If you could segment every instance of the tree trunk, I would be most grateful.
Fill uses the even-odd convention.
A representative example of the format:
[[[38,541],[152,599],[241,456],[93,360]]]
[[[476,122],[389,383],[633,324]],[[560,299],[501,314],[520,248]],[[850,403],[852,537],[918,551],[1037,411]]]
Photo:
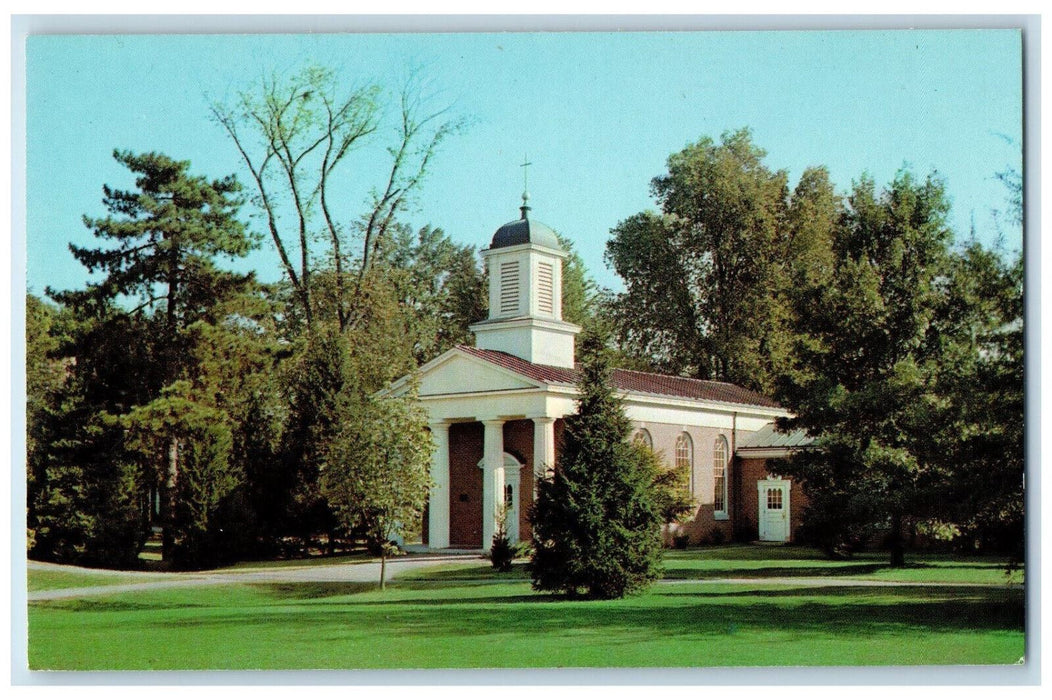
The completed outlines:
[[[175,534],[175,513],[177,505],[177,488],[179,467],[178,462],[178,439],[173,437],[170,441],[168,451],[168,457],[167,472],[165,484],[166,495],[165,502],[165,510],[162,528],[162,561],[170,562],[173,554]]]
[[[385,590],[386,557],[386,549],[385,547],[381,549],[381,559],[380,582],[380,589],[381,591]]]
[[[902,567],[905,565],[904,554],[904,543],[902,535],[902,517],[899,513],[892,517],[891,524],[891,530],[889,539],[890,559],[890,565],[893,567]]]

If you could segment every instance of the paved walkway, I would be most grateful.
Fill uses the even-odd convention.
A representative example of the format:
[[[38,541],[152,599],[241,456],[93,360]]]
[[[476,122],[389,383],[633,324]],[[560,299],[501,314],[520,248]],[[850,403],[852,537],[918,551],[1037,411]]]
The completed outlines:
[[[91,569],[37,562],[28,562],[29,570],[52,570],[86,574],[142,577],[142,581],[129,583],[27,592],[28,601],[55,600],[147,590],[249,583],[272,584],[279,583],[322,583],[375,582],[379,580],[380,563],[372,562],[303,566],[293,566],[183,573],[132,572]],[[659,583],[669,585],[691,584],[762,585],[790,585],[810,587],[855,587],[994,588],[999,587],[1022,588],[1022,584],[982,583],[906,582],[834,577],[779,577],[775,578],[727,578],[663,579]],[[444,563],[484,563],[477,553],[456,555],[414,556],[388,560],[386,576],[389,581],[405,572]],[[494,579],[450,579],[445,582],[465,584],[494,583]],[[528,582],[528,579],[500,579],[501,583]]]
[[[379,582],[380,562],[361,562],[342,564],[317,564],[310,566],[292,566],[182,573],[135,572],[92,569],[38,562],[28,562],[27,569],[63,571],[86,574],[143,577],[141,582],[27,592],[28,601],[51,600],[136,591],[214,585],[253,583],[322,583]],[[388,559],[386,575],[388,581],[407,571],[444,563],[484,563],[477,555],[445,555]]]

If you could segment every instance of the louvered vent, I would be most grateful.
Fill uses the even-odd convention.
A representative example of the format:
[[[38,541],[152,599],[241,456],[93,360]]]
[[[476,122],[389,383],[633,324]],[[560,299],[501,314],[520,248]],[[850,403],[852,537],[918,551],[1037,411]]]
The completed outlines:
[[[548,314],[552,314],[554,310],[554,291],[553,267],[551,264],[542,262],[538,264],[538,309],[540,313]]]
[[[506,314],[518,312],[519,288],[519,265],[517,261],[505,262],[501,264],[500,275],[501,282],[500,291],[500,306],[501,314]]]

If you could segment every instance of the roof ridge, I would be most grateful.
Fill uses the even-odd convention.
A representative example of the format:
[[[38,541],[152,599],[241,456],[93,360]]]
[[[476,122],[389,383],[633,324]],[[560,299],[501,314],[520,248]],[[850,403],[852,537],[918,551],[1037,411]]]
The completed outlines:
[[[702,382],[712,384],[720,384],[739,388],[748,391],[753,391],[745,387],[729,382],[719,380],[703,379],[692,377],[687,377],[680,375],[666,374],[654,372],[647,372],[638,370],[634,370],[622,368],[612,368],[616,371],[659,377],[679,379],[698,382]]]

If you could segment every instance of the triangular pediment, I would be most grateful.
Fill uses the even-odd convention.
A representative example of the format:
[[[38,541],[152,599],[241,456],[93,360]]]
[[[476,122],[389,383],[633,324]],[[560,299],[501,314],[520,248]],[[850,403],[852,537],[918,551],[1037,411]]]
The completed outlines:
[[[540,388],[544,385],[536,381],[518,374],[512,371],[454,349],[420,368],[415,375],[420,398],[431,396]],[[391,394],[399,395],[408,386],[407,377],[395,383],[391,389]]]

